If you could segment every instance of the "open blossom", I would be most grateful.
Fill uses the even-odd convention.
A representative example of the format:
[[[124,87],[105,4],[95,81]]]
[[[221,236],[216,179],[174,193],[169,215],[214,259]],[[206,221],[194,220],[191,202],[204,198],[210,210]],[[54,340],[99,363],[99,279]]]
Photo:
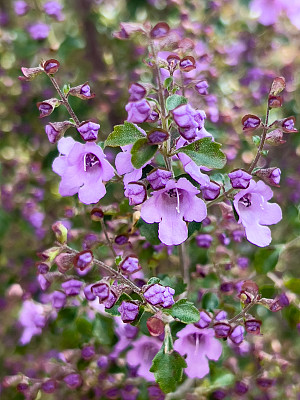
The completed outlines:
[[[33,25],[29,26],[28,31],[32,39],[37,40],[42,40],[48,37],[50,30],[49,26],[47,24],[40,22],[36,22],[38,23],[32,24]]]
[[[244,227],[248,241],[260,247],[264,247],[270,244],[272,239],[270,229],[265,225],[270,225],[278,223],[282,218],[282,214],[280,206],[277,204],[267,202],[273,197],[273,192],[264,182],[260,181],[256,182],[252,180],[248,188],[237,193],[234,198],[234,206],[236,211],[239,216],[239,221]]]
[[[188,231],[186,221],[193,221],[200,222],[206,217],[207,213],[205,202],[196,196],[199,192],[186,178],[180,178],[177,182],[173,180],[169,180],[164,188],[156,191],[152,193],[152,197],[147,200],[142,206],[141,211],[141,217],[145,222],[150,223],[159,222],[159,238],[161,242],[167,245],[177,245],[185,241],[188,236]]]
[[[44,308],[42,304],[35,303],[33,300],[27,300],[23,302],[23,306],[20,312],[19,319],[20,324],[22,325],[24,329],[22,335],[19,342],[23,345],[29,343],[34,335],[38,335],[42,333],[42,328],[45,326],[46,320],[44,313]]]
[[[134,123],[141,123],[146,121],[150,115],[151,111],[151,107],[149,103],[146,99],[143,99],[138,101],[130,102],[125,106],[125,110],[126,110],[128,114],[127,121]]]
[[[59,188],[59,193],[63,196],[71,196],[77,193],[81,202],[86,204],[97,203],[107,193],[103,181],[108,181],[114,176],[114,172],[113,168],[106,159],[102,149],[92,141],[84,144],[75,141],[70,137],[60,139],[58,143],[58,149],[62,156],[57,157],[54,161],[52,167],[54,172],[62,177]]]
[[[187,355],[186,360],[187,364],[186,373],[189,378],[202,378],[209,373],[209,364],[208,360],[213,360],[217,361],[220,357],[222,353],[222,345],[218,340],[214,338],[214,329],[200,329],[193,325],[189,325],[177,333],[177,339],[174,344],[174,349],[182,355]]]

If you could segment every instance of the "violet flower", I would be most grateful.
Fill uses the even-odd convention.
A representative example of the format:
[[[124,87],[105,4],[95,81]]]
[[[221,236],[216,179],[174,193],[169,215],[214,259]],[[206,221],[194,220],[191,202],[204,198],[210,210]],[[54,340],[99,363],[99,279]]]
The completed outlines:
[[[192,108],[189,104],[179,106],[172,111],[175,123],[180,127],[179,132],[185,139],[189,140],[194,139],[197,135],[198,131],[202,129],[204,125],[204,121],[206,117],[206,113],[202,110],[196,110]]]
[[[200,222],[206,217],[207,213],[205,204],[201,199],[196,196],[199,192],[186,178],[180,178],[177,182],[173,180],[169,180],[164,188],[156,191],[152,193],[152,197],[147,200],[142,206],[141,211],[141,217],[145,222],[150,223],[159,222],[159,238],[161,242],[167,245],[177,245],[185,241],[188,236],[188,231],[186,221],[193,221]]]
[[[153,284],[146,289],[144,293],[144,296],[148,303],[152,305],[159,305],[165,308],[171,307],[174,303],[173,295],[175,294],[175,290],[172,288],[168,286],[163,286],[159,284]]]
[[[151,107],[147,100],[143,99],[138,101],[133,102],[129,102],[125,107],[125,111],[126,110],[128,114],[127,121],[134,123],[142,123],[146,121],[150,115],[151,113]]]
[[[67,296],[75,296],[79,294],[80,292],[81,287],[83,283],[81,281],[73,279],[71,279],[62,283],[61,285]]]
[[[27,2],[26,2],[22,0],[17,0],[19,1],[14,1],[13,5],[16,15],[21,16],[25,15],[28,11],[29,10],[29,6],[28,6]]]
[[[167,183],[172,176],[172,172],[165,169],[160,168],[156,168],[147,175],[147,179],[151,186],[153,190],[158,190],[164,188]]]
[[[129,102],[134,102],[142,100],[145,96],[147,92],[145,87],[138,83],[132,83],[129,88],[129,90],[128,90],[130,95]]]
[[[106,190],[103,181],[109,181],[114,175],[114,169],[105,158],[103,151],[100,147],[93,142],[82,144],[75,141],[70,137],[60,139],[58,143],[58,149],[63,155],[56,158],[53,163],[52,170],[62,177],[59,188],[59,193],[63,196],[71,196],[77,193],[81,202],[86,204],[97,203],[106,194]]]
[[[147,198],[147,192],[146,188],[144,184],[140,182],[129,182],[125,187],[124,195],[129,199],[129,205],[133,206],[138,205],[144,202]]]
[[[220,357],[222,353],[222,345],[218,340],[214,338],[214,329],[200,329],[193,325],[188,325],[176,334],[178,338],[174,343],[174,349],[182,355],[187,355],[186,359],[187,365],[185,372],[189,378],[202,378],[209,373],[209,364],[208,360],[213,360],[217,361]]]
[[[21,337],[19,341],[23,345],[29,343],[34,335],[38,335],[42,333],[42,329],[46,323],[46,319],[44,313],[44,307],[40,304],[37,303],[32,300],[25,300],[19,315],[19,321],[24,329]]]
[[[121,305],[118,309],[119,313],[120,311],[122,321],[126,323],[127,323],[131,322],[135,320],[139,312],[139,306],[136,304],[132,302],[129,302],[123,301]]]
[[[63,21],[64,19],[64,17],[62,13],[62,7],[58,2],[54,1],[49,1],[45,3],[43,7],[45,12],[50,16],[58,20],[59,21]]]
[[[28,27],[28,31],[32,39],[37,40],[42,40],[47,38],[49,34],[50,30],[50,28],[47,24],[40,22],[38,22]]]
[[[272,190],[262,181],[255,182],[252,180],[248,188],[237,193],[234,198],[234,206],[236,211],[239,216],[239,221],[244,227],[248,241],[260,247],[268,246],[271,242],[271,230],[265,225],[270,225],[278,223],[282,218],[282,212],[280,206],[277,204],[267,202],[272,198],[273,194]]]
[[[237,169],[239,170],[235,170],[228,174],[229,177],[231,182],[232,187],[238,189],[246,189],[249,185],[252,178],[252,175],[241,169]]]
[[[98,136],[98,132],[100,128],[100,125],[94,122],[90,121],[83,121],[77,129],[81,136],[85,141],[96,141]]]

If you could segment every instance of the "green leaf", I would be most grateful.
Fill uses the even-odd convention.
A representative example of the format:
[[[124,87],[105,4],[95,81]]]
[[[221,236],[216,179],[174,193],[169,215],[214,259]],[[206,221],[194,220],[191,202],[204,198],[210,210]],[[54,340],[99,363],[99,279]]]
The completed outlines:
[[[123,146],[135,143],[138,139],[145,138],[145,135],[133,124],[129,122],[125,121],[123,125],[116,125],[113,132],[109,134],[109,135],[105,142],[105,147],[107,146],[114,147]]]
[[[207,310],[212,311],[213,311],[217,308],[219,304],[219,300],[216,294],[212,293],[207,293],[203,296],[202,301],[202,307]]]
[[[188,224],[188,237],[190,237],[195,231],[199,231],[201,227],[201,222],[197,222],[193,221]]]
[[[160,279],[156,277],[152,277],[148,280],[147,285],[150,285],[160,283]]]
[[[229,386],[233,384],[235,380],[235,376],[231,373],[227,372],[223,372],[219,370],[218,371],[218,375],[217,373],[215,379],[212,379],[212,384],[214,387],[215,388],[220,387],[224,387]]]
[[[252,140],[256,147],[257,146],[260,144],[260,136],[256,135],[255,134],[252,138]]]
[[[284,282],[285,287],[292,291],[294,293],[300,295],[300,278],[292,278]]]
[[[156,245],[160,244],[160,241],[158,237],[158,223],[149,224],[144,221],[144,220],[140,218],[137,223],[136,226],[137,226],[139,230],[141,235],[145,237],[147,241],[149,241],[152,245]]]
[[[169,112],[170,111],[183,104],[187,104],[187,100],[184,96],[176,95],[178,94],[174,94],[170,96],[169,96],[166,101],[166,108]]]
[[[255,269],[258,274],[266,274],[271,271],[276,267],[279,257],[279,253],[280,253],[278,249],[266,248],[261,248],[256,251],[254,257],[254,265]]]
[[[164,82],[164,86],[167,90],[168,89],[171,87],[173,81],[173,77],[171,76],[167,78],[166,78]]]
[[[164,343],[162,348],[156,355],[153,360],[152,365],[149,371],[154,373],[155,379],[164,393],[169,393],[175,391],[181,380],[182,380],[183,370],[187,365],[184,359],[178,352],[174,351],[168,353],[164,353]]]
[[[164,311],[169,314],[178,319],[185,324],[194,323],[198,322],[200,318],[200,314],[196,307],[195,307],[193,303],[190,302],[185,299],[182,299],[178,301],[169,309],[165,309]]]
[[[131,161],[133,166],[138,169],[142,167],[146,162],[152,159],[156,152],[158,147],[157,145],[150,145],[147,138],[143,138],[138,140],[134,143],[134,144],[131,150],[132,158],[131,156]]]
[[[197,165],[201,166],[205,166],[209,168],[213,168],[218,169],[223,168],[226,163],[226,158],[225,154],[220,151],[221,144],[212,141],[210,137],[206,137],[196,141],[188,145],[178,149],[175,153],[183,153],[189,156]]]

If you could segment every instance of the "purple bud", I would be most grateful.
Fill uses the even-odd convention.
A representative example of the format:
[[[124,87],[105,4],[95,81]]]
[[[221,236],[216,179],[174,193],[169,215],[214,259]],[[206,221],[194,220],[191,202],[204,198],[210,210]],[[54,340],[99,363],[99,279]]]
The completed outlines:
[[[227,338],[229,335],[231,330],[231,326],[229,324],[220,322],[215,324],[214,324],[213,328],[215,332],[215,336],[218,338]]]
[[[44,102],[40,102],[42,103],[37,103],[38,108],[40,113],[40,118],[45,117],[51,114],[54,109],[51,104]]]
[[[285,293],[281,293],[279,296],[278,301],[281,307],[287,307],[290,303],[289,299],[288,298]]]
[[[208,94],[208,90],[207,89],[209,86],[206,80],[205,80],[198,82],[195,86],[195,90],[201,95],[206,95]]]
[[[91,250],[86,250],[77,254],[74,259],[74,263],[75,267],[79,269],[81,271],[83,271],[87,269],[92,265],[93,261],[93,254]]]
[[[240,243],[245,236],[245,232],[242,230],[237,229],[237,230],[232,231],[232,237],[234,241]]]
[[[258,335],[260,334],[260,329],[262,322],[258,320],[252,319],[245,321],[245,328],[247,332],[251,334]]]
[[[101,369],[106,369],[108,367],[109,361],[108,357],[104,355],[100,356],[97,362],[97,366]]]
[[[186,56],[180,60],[179,67],[182,71],[187,72],[188,72],[196,68],[196,64],[195,59],[191,56]]]
[[[207,186],[203,187],[201,187],[202,194],[204,199],[207,200],[213,200],[217,198],[220,194],[221,189],[220,185],[213,181],[210,181],[210,182]]]
[[[148,142],[151,144],[160,144],[167,140],[169,137],[169,133],[166,131],[162,129],[158,128],[156,128],[147,133]]]
[[[213,240],[212,236],[208,234],[201,234],[196,236],[196,242],[199,247],[208,249],[211,245]]]
[[[49,272],[50,268],[48,264],[42,262],[37,264],[37,269],[39,274],[47,274],[45,273]]]
[[[14,3],[13,4],[15,13],[19,16],[23,16],[24,15],[28,12],[29,8],[28,4],[25,1],[21,0],[17,0],[19,1],[14,1]]]
[[[46,61],[45,61],[42,66],[44,70],[47,74],[54,74],[58,71],[60,64],[56,59],[50,59]]]
[[[223,390],[217,390],[212,393],[212,398],[215,400],[222,400],[226,397],[227,393]]]
[[[278,187],[280,182],[281,175],[281,171],[280,169],[276,167],[272,167],[272,168],[261,169],[257,171],[256,172],[255,174],[263,180],[263,181],[272,186],[274,186]]]
[[[237,381],[235,385],[234,392],[238,395],[243,395],[247,393],[248,391],[248,385],[245,383],[241,381]]]
[[[75,296],[79,294],[80,292],[81,287],[83,283],[81,281],[73,279],[67,281],[62,283],[62,285],[61,285],[65,292],[67,296]]]
[[[223,282],[220,286],[220,291],[228,295],[233,293],[234,289],[234,285],[233,282]]]
[[[65,306],[66,302],[66,296],[63,292],[59,291],[54,291],[52,295],[52,306],[57,310],[59,310]]]
[[[129,102],[134,102],[142,100],[146,95],[147,91],[146,91],[145,87],[138,83],[132,83],[130,86],[128,92],[129,90],[130,95]]]
[[[216,321],[220,321],[228,319],[227,318],[227,312],[223,310],[220,311],[216,314],[214,318]]]
[[[228,174],[229,177],[231,182],[232,187],[236,189],[244,189],[248,188],[249,185],[252,178],[252,175],[241,169],[237,169],[239,170],[235,170]]]
[[[99,298],[99,302],[102,302],[108,299],[110,291],[110,287],[107,283],[103,282],[98,282],[100,283],[93,284],[91,288],[92,293]]]
[[[91,99],[95,97],[95,93],[92,93],[88,82],[85,83],[69,89],[68,95],[76,96],[77,97],[83,100],[86,100]]]
[[[126,235],[119,235],[115,237],[115,240],[114,240],[117,245],[123,245],[127,243],[128,243],[128,236]]]
[[[94,346],[85,346],[81,351],[81,355],[84,360],[89,360],[93,358],[95,354],[95,350]]]
[[[172,175],[172,172],[165,169],[157,168],[159,169],[155,169],[152,171],[147,175],[147,179],[151,186],[153,190],[158,190],[164,188],[169,179],[171,179]]]
[[[38,277],[38,281],[42,290],[45,291],[51,286],[51,282],[48,281],[43,274],[39,274]]]
[[[243,130],[246,131],[252,131],[259,127],[261,123],[261,119],[255,115],[247,114],[242,119]]]
[[[121,391],[121,396],[122,400],[136,400],[138,396],[139,392],[139,390],[136,386],[132,385],[126,385]]]
[[[244,336],[244,331],[245,331],[243,326],[239,325],[237,325],[232,331],[229,337],[230,337],[231,341],[237,345],[238,345],[243,342]]]
[[[57,388],[57,381],[53,380],[55,379],[50,379],[43,382],[41,387],[44,392],[48,394],[54,393]]]
[[[43,7],[46,14],[58,20],[58,21],[62,21],[64,18],[63,14],[62,13],[62,7],[58,2],[54,1],[49,1],[45,3]]]
[[[80,375],[75,373],[73,373],[68,375],[63,379],[64,381],[70,389],[75,389],[81,386],[82,384],[82,379]]]
[[[237,258],[237,265],[240,269],[244,270],[242,269],[247,269],[249,266],[249,259],[246,257],[241,257]]]
[[[275,383],[275,381],[276,380],[264,377],[263,377],[256,379],[256,383],[262,390],[266,390],[273,386]]]
[[[108,298],[105,300],[104,305],[106,309],[108,309],[112,308],[115,304],[118,298],[118,297],[115,293],[113,289],[111,288]],[[100,300],[99,301],[100,303]]]
[[[125,186],[125,190],[124,192],[125,196],[129,199],[129,205],[133,206],[141,204],[147,199],[147,192],[146,188],[144,184],[140,182],[130,182]]]
[[[148,117],[145,122],[152,123],[157,122],[159,118],[159,114],[155,109],[151,109],[150,113]]]
[[[153,284],[145,290],[144,295],[145,299],[152,305],[159,305],[165,308],[170,307],[174,304],[174,301],[173,296],[175,292],[176,291],[172,288],[167,286],[166,287],[158,284]]]
[[[92,220],[97,222],[101,221],[104,217],[104,213],[103,213],[102,209],[98,208],[93,208],[90,214],[91,214],[91,218]]]
[[[75,125],[69,121],[62,121],[64,122],[60,122],[50,123],[45,126],[45,131],[48,137],[49,142],[53,144],[54,143],[55,143],[63,136],[65,132],[65,131],[70,127]]]
[[[142,100],[134,102],[129,102],[125,107],[126,112],[127,111],[128,115],[127,120],[128,122],[137,123],[141,123],[146,121],[150,115],[151,109],[150,104],[144,99],[142,99]]]
[[[200,320],[196,323],[194,324],[198,327],[202,329],[207,328],[210,324],[212,320],[211,316],[205,311],[200,311]]]
[[[295,127],[295,119],[294,115],[283,120],[282,125],[283,131],[286,133],[291,133],[298,132],[298,131]]]
[[[23,382],[19,383],[16,387],[17,391],[24,394],[29,388],[29,385],[27,383]]]
[[[120,311],[121,317],[123,322],[127,323],[131,322],[135,320],[139,312],[139,306],[136,304],[131,302],[127,302],[123,301],[121,305],[118,309],[119,313]]]
[[[128,256],[121,262],[119,266],[122,271],[128,274],[131,274],[140,270],[141,268],[138,258],[134,255],[129,255],[131,256]]]
[[[46,24],[42,22],[37,22],[35,23],[34,23],[28,27],[28,31],[32,39],[37,40],[43,40],[47,38],[49,34],[50,30],[50,27]]]
[[[90,98],[91,96],[91,91],[90,87],[88,83],[86,83],[82,85],[80,90],[80,94],[81,94],[85,97]]]
[[[169,33],[170,29],[169,25],[167,23],[163,22],[159,22],[154,26],[150,32],[150,37],[153,39],[159,39],[165,36]]]
[[[98,134],[99,128],[100,130],[100,125],[91,121],[83,121],[77,128],[77,130],[80,134],[84,141],[93,141],[97,140]]]
[[[91,284],[84,287],[84,294],[86,298],[88,301],[92,301],[96,299],[96,296],[92,293],[91,289],[93,285],[94,284]]]
[[[270,108],[280,108],[282,106],[283,100],[281,96],[269,96],[268,100],[268,104]]]

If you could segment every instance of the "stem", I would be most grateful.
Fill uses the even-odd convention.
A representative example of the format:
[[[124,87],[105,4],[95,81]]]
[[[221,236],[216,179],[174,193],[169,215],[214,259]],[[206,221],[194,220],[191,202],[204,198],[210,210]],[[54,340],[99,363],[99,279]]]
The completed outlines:
[[[67,99],[63,92],[61,90],[56,80],[53,76],[49,75],[48,75],[53,85],[57,91],[63,103],[67,109],[70,115],[73,119],[75,122],[76,126],[78,126],[80,125],[80,121],[74,112]]]
[[[101,220],[101,226],[103,231],[106,238],[106,240],[113,254],[114,258],[118,257],[117,256],[116,252],[115,251],[111,241],[108,235],[108,233],[104,222],[102,218]]]
[[[256,304],[254,300],[253,302],[249,303],[243,310],[234,317],[227,322],[230,324],[235,322],[242,317],[244,317],[245,314]]]
[[[184,283],[188,284],[187,285],[187,293],[189,292],[190,286],[190,280],[189,267],[189,263],[188,256],[187,256],[185,243],[183,241],[178,247],[179,251],[179,255],[182,272]]]

